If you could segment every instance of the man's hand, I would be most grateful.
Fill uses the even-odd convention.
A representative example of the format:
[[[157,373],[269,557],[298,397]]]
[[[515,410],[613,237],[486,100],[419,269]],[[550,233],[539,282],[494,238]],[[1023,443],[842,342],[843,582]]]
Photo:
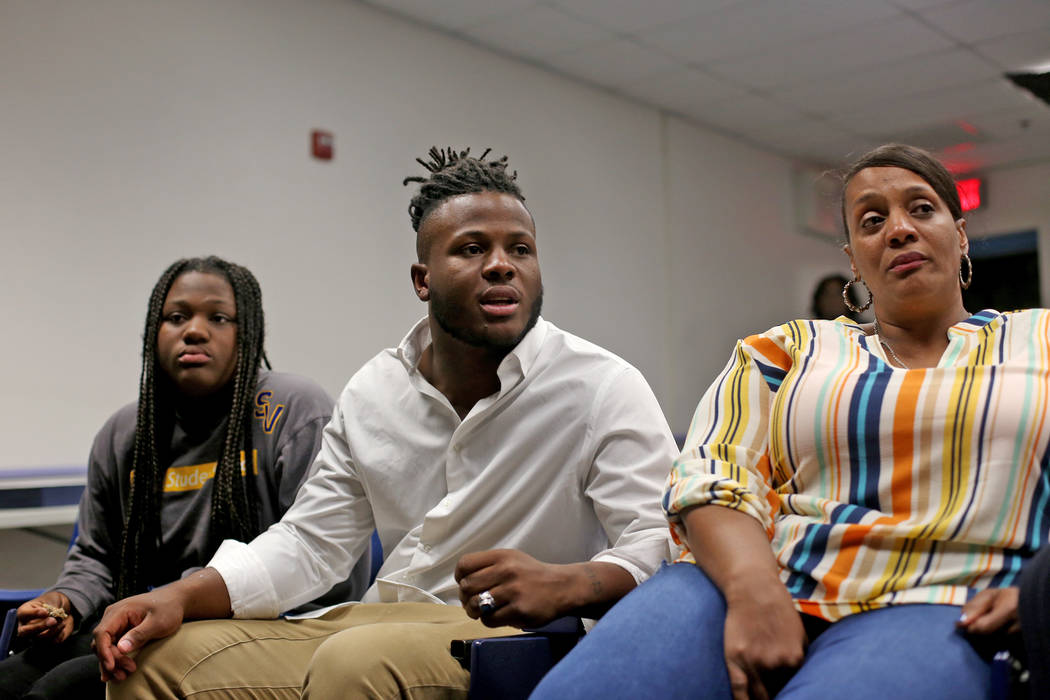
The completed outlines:
[[[569,599],[570,577],[564,566],[545,564],[520,551],[503,549],[483,551],[462,556],[457,563],[454,575],[459,585],[459,597],[469,617],[480,619],[489,627],[508,625],[523,627],[542,625],[558,617],[571,606]],[[482,616],[477,595],[488,590],[495,600],[496,609]]]
[[[56,644],[63,642],[71,635],[74,625],[71,602],[66,595],[57,591],[49,591],[19,606],[16,614],[18,623],[17,636],[35,642],[48,642]]]
[[[93,633],[93,647],[98,657],[102,681],[122,681],[137,668],[131,655],[151,640],[171,635],[180,627],[184,619],[199,619],[229,617],[232,613],[229,593],[221,576],[215,569],[206,568],[187,577],[149,592],[122,600],[108,607]]]
[[[636,585],[633,577],[623,568],[607,562],[587,562],[559,565],[544,563],[520,551],[503,549],[471,553],[460,558],[455,569],[455,578],[459,584],[459,597],[468,615],[491,627],[502,626],[531,627],[540,626],[572,612],[585,614],[586,610],[617,600]],[[478,595],[487,590],[494,598],[495,610],[482,614]]]
[[[794,608],[791,597],[779,580],[774,579],[762,585],[738,586],[726,597],[727,603],[724,644],[726,663],[734,700],[766,700],[773,697],[803,662],[807,641],[800,615]]]
[[[1019,587],[1014,587],[987,589],[979,592],[963,606],[961,619],[957,622],[958,627],[972,634],[990,634],[1002,631],[1012,634],[1021,631],[1018,615]]]
[[[167,636],[175,632],[182,625],[183,611],[177,596],[166,595],[164,587],[151,592],[127,598],[107,607],[102,619],[93,631],[93,646],[99,662],[102,681],[122,681],[137,668],[130,654],[138,650],[150,640]]]

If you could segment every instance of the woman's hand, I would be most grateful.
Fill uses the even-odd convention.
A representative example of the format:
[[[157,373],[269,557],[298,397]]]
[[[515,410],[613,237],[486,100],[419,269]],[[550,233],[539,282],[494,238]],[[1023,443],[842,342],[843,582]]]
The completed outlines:
[[[778,566],[767,537],[758,521],[749,515],[714,505],[691,508],[682,514],[689,546],[698,564],[721,591],[727,603],[724,644],[727,668],[734,700],[766,700],[775,694],[803,661],[807,642],[802,621],[787,590],[780,580]]]
[[[982,590],[963,606],[962,615],[957,623],[958,627],[972,634],[989,634],[1001,631],[1013,634],[1020,631],[1018,612],[1019,587],[1007,587]]]
[[[34,641],[44,641],[57,644],[67,640],[72,633],[74,625],[71,602],[66,595],[57,591],[49,591],[19,606],[16,614],[18,622],[17,637]]]
[[[764,700],[771,699],[803,662],[807,640],[799,613],[795,609],[790,596],[778,578],[740,585],[733,585],[725,595],[727,604],[724,644],[726,663],[734,700]]]

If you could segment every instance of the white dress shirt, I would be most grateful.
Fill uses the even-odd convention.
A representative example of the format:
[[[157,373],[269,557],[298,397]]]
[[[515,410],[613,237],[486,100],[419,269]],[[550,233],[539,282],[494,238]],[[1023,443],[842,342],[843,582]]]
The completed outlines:
[[[424,378],[416,366],[430,341],[429,325],[423,318],[396,348],[381,352],[352,377],[339,398],[311,474],[282,520],[248,544],[226,540],[210,563],[226,582],[235,618],[270,618],[313,598],[347,576],[355,560],[366,550],[373,527],[378,530],[386,557],[375,582],[362,599],[366,602],[424,601],[459,604],[453,569],[462,554],[498,548],[519,549],[543,562],[563,564],[589,560],[617,563],[641,583],[670,555],[669,530],[660,505],[663,484],[677,450],[660,407],[642,375],[628,363],[604,349],[565,332],[541,319],[499,366],[500,391],[479,401],[462,421],[447,399]]]

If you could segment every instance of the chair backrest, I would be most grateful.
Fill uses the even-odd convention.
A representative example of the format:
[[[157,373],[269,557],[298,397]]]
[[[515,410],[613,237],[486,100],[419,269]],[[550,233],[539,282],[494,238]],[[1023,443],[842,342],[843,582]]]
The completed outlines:
[[[16,608],[9,608],[5,615],[2,630],[0,633],[0,660],[6,659],[10,651],[10,644],[17,626]]]
[[[24,603],[42,594],[47,589],[0,589],[0,610],[6,610],[3,626],[0,632],[0,660],[5,659],[10,653],[10,648],[17,629],[17,608]],[[75,521],[67,551],[73,546],[78,534],[78,525]]]
[[[377,530],[373,530],[371,538],[371,565],[369,583],[370,586],[374,582],[378,572],[382,565],[384,557],[382,546]]]

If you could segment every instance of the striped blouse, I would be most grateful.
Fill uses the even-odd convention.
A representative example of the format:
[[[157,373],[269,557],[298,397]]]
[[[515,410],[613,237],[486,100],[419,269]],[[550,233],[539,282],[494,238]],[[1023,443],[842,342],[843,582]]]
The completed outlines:
[[[685,532],[678,515],[687,507],[712,503],[748,513],[764,525],[779,564],[781,578],[800,610],[832,621],[858,611],[899,603],[963,604],[974,589],[1015,585],[1023,562],[1047,541],[1050,513],[1050,310],[1039,309],[1012,313],[982,311],[948,329],[949,343],[937,367],[906,370],[892,366],[878,341],[844,318],[834,321],[794,321],[740,341],[731,360],[699,402],[682,454],[674,463],[663,501],[676,542],[685,543]]]

